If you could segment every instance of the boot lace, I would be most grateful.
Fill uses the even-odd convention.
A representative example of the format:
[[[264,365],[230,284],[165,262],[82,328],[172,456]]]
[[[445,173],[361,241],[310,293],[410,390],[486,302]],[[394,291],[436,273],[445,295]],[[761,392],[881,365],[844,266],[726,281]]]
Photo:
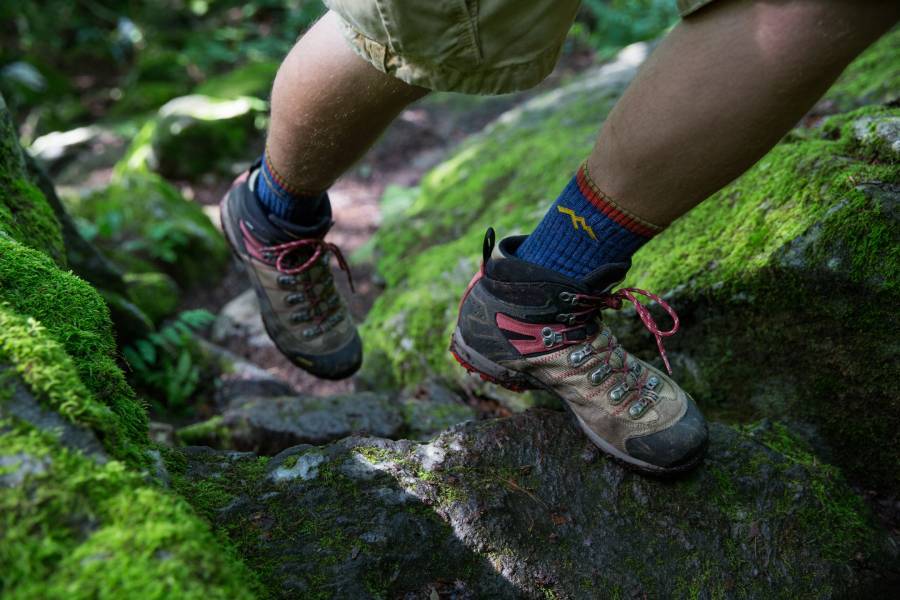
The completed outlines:
[[[622,410],[627,408],[631,418],[639,418],[658,398],[658,378],[650,374],[620,346],[608,328],[604,327],[594,338],[569,356],[573,366],[593,367],[589,376],[595,384],[616,373],[624,374],[624,382],[613,388],[611,392],[611,400],[616,404],[622,404]],[[557,333],[564,339],[565,332],[577,329],[604,309],[621,310],[626,302],[630,302],[647,330],[654,336],[660,354],[669,375],[672,371],[663,343],[663,338],[674,335],[680,327],[680,321],[674,309],[658,295],[636,288],[623,288],[614,292],[597,296],[564,292],[560,295],[560,299],[573,305],[585,307],[585,310],[560,315],[571,326]],[[635,296],[640,295],[658,303],[672,318],[673,324],[669,330],[662,330],[655,321],[648,309]],[[607,345],[594,346],[593,342],[605,336]],[[605,355],[599,364],[588,359]],[[621,366],[613,366],[614,357],[618,358]],[[639,392],[634,402],[633,390]],[[631,400],[624,402],[627,396],[631,396]]]
[[[292,319],[296,322],[314,322],[314,327],[305,329],[303,333],[304,337],[311,338],[326,331],[339,323],[342,319],[339,299],[333,285],[327,285],[320,295],[315,293],[314,286],[318,283],[309,276],[303,276],[319,262],[327,269],[327,260],[322,259],[332,254],[336,259],[341,270],[346,273],[351,291],[355,292],[351,271],[341,251],[336,245],[317,238],[307,238],[259,248],[259,254],[264,260],[273,261],[276,270],[283,275],[279,278],[279,284],[301,292],[288,294],[287,299],[289,303],[306,303],[309,309],[292,313]]]

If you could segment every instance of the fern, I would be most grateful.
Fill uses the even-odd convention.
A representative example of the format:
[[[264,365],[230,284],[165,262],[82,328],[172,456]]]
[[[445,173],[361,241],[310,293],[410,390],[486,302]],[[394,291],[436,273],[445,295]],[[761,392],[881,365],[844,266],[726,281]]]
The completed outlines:
[[[200,380],[200,367],[195,363],[192,351],[192,345],[194,332],[212,323],[215,317],[205,309],[182,311],[177,317],[157,331],[123,348],[123,355],[126,361],[131,367],[134,379],[138,384],[159,395],[163,401],[156,406],[177,412],[182,411],[187,407],[187,402],[195,392]]]

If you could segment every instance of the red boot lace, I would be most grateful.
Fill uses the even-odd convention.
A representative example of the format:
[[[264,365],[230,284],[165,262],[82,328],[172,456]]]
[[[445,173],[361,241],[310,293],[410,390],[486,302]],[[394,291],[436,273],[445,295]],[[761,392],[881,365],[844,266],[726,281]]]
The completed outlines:
[[[631,302],[645,327],[654,336],[661,357],[669,374],[673,374],[663,343],[663,338],[674,335],[679,330],[680,322],[675,310],[658,295],[636,288],[622,288],[612,293],[599,296],[583,294],[573,294],[572,303],[616,310],[621,310],[624,301]],[[671,317],[673,321],[673,325],[671,329],[665,331],[661,330],[646,307],[634,295],[638,294],[657,302]]]
[[[346,273],[351,291],[355,292],[350,269],[341,251],[336,245],[317,238],[309,238],[296,240],[279,245],[263,247],[262,251],[276,256],[275,267],[279,272],[288,275],[294,275],[309,270],[325,252],[331,252],[337,260],[340,269]],[[307,249],[310,247],[314,248],[313,254],[297,267],[289,267],[285,264],[292,254],[302,249]]]

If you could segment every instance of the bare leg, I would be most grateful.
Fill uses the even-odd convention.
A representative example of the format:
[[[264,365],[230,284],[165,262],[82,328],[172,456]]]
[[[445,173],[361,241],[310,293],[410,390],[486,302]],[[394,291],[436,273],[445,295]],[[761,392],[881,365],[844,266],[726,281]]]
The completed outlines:
[[[613,201],[650,222],[665,226],[751,167],[807,112],[853,58],[893,25],[900,14],[900,4],[895,1],[864,1],[816,0],[737,2],[721,0],[683,20],[661,43],[609,115],[587,164],[595,181]]]
[[[351,50],[341,34],[334,13],[328,13],[308,31],[293,48],[279,69],[272,92],[271,121],[267,144],[268,155],[275,167],[294,189],[312,193],[325,190],[368,149],[397,115],[410,103],[426,94],[428,90],[410,85],[377,70]]]

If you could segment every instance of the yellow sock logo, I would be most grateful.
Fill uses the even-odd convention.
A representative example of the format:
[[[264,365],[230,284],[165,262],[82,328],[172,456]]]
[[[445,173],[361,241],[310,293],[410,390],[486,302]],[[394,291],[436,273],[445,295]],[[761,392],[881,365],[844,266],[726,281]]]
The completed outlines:
[[[593,240],[597,239],[591,227],[588,225],[583,217],[579,216],[572,210],[557,204],[558,211],[563,214],[568,215],[572,221],[572,225],[575,230],[583,229]]]

